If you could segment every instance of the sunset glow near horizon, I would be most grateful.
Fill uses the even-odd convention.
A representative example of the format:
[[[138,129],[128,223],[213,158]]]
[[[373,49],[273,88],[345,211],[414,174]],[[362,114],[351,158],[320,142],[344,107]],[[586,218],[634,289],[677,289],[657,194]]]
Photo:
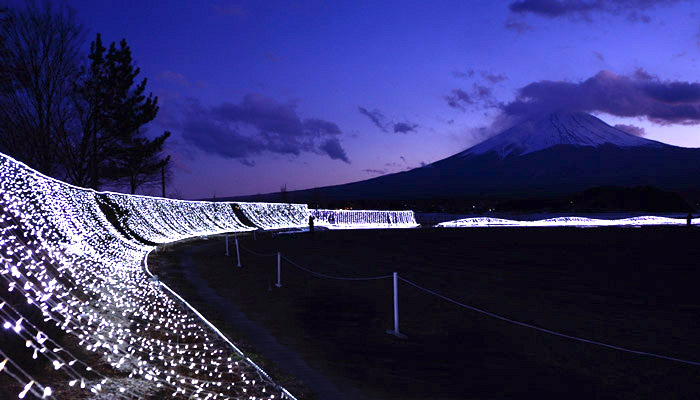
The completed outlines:
[[[167,147],[174,160],[174,178],[168,194],[190,199],[277,192],[283,185],[292,190],[352,182],[421,166],[455,154],[518,121],[563,107],[594,114],[609,124],[642,134],[647,138],[683,147],[700,147],[700,84],[697,79],[700,39],[700,2],[661,0],[615,2],[534,0],[482,2],[346,2],[162,1],[156,2],[67,0],[87,30],[86,50],[98,31],[106,43],[126,38],[150,91],[159,97],[160,113],[148,129],[155,134],[169,129],[174,134]]]

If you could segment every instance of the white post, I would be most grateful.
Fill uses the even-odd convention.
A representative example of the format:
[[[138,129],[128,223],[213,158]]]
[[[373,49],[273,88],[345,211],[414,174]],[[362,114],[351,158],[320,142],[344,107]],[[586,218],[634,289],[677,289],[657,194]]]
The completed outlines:
[[[397,273],[393,271],[393,299],[394,321],[394,329],[385,331],[389,334],[396,336],[398,338],[405,339],[408,337],[401,333],[399,329],[399,321],[398,298],[398,284]]]
[[[279,251],[277,254],[277,282],[275,286],[279,288],[281,287],[281,254]]]
[[[225,255],[228,256],[229,256],[229,249],[228,234],[226,234],[225,237]]]
[[[237,267],[241,268],[240,255],[240,254],[238,242],[237,235],[235,237],[235,242],[237,257]]]

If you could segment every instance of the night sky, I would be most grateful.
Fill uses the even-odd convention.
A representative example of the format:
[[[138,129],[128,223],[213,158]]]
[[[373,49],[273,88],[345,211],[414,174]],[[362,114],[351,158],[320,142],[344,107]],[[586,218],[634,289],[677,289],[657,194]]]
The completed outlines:
[[[174,180],[169,194],[189,199],[274,192],[284,185],[290,190],[344,183],[413,168],[450,156],[519,121],[563,108],[591,112],[610,124],[649,138],[680,146],[700,147],[700,90],[698,60],[700,53],[700,1],[644,0],[594,1],[572,0],[472,1],[278,1],[195,1],[67,0],[88,32],[87,43],[100,31],[106,43],[126,38],[143,77],[149,78],[148,89],[159,97],[160,113],[149,129],[154,135],[168,129],[174,133],[167,150],[174,158]]]

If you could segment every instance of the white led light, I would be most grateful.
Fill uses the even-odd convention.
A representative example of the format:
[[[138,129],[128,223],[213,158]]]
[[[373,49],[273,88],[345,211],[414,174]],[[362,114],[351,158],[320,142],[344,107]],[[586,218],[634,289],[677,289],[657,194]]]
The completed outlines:
[[[342,210],[310,209],[310,215],[314,217],[314,224],[332,229],[376,229],[399,228],[414,228],[418,226],[415,220],[414,212],[409,210],[405,211],[354,210]]]
[[[231,366],[230,359],[247,360],[238,349],[200,315],[183,306],[179,299],[151,284],[143,265],[144,258],[159,244],[200,236],[253,230],[241,223],[233,206],[262,229],[303,226],[307,223],[308,208],[304,205],[183,201],[88,190],[72,186],[44,176],[5,156],[0,155],[0,320],[9,333],[19,337],[31,353],[33,362],[49,363],[58,374],[63,374],[68,387],[85,389],[97,394],[109,387],[129,398],[144,398],[151,389],[195,399],[212,398],[231,399],[246,395],[272,399],[271,393],[287,393],[277,386],[253,362],[244,362]],[[101,362],[130,375],[128,384],[103,376],[92,367],[95,358],[80,359],[58,345],[44,324],[54,325],[68,335],[74,335],[82,348],[100,356]],[[42,386],[0,349],[0,370],[20,382],[24,388],[17,396],[52,397],[56,386]],[[24,307],[39,311],[25,314],[7,296],[23,296],[26,301]],[[239,377],[243,374],[258,374],[266,379],[253,382]],[[174,367],[183,364],[187,359],[188,371]]]
[[[687,225],[687,219],[677,219],[665,217],[651,216],[643,216],[620,219],[605,220],[571,216],[573,217],[560,217],[548,219],[532,221],[519,221],[496,218],[484,217],[468,218],[445,222],[437,224],[437,227],[452,228],[483,227],[589,227],[620,226],[639,226],[662,225]],[[690,223],[695,224],[700,223],[700,219],[693,219]]]

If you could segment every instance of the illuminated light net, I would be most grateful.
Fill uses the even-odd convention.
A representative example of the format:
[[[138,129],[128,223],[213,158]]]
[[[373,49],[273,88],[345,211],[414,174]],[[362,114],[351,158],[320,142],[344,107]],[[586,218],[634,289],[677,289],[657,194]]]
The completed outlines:
[[[582,217],[560,217],[548,219],[532,221],[520,221],[486,217],[468,218],[439,223],[436,227],[453,228],[482,227],[577,227],[634,226],[669,225],[687,225],[687,219],[681,219],[653,216],[639,216],[630,218],[605,220]],[[690,220],[692,224],[696,224],[700,223],[700,218]]]
[[[413,211],[390,211],[368,210],[341,210],[311,209],[310,213],[314,218],[314,224],[332,229],[366,229],[389,228],[413,228],[418,226],[415,220],[415,216]]]
[[[194,311],[186,308],[144,271],[143,261],[156,244],[202,235],[249,230],[236,216],[231,203],[191,202],[100,192],[79,188],[48,178],[5,156],[0,154],[0,338],[0,374],[18,381],[17,397],[50,398],[84,397],[117,398],[268,399],[291,397],[284,389],[275,384],[247,358]],[[276,221],[274,216],[265,224],[289,224],[289,216]],[[256,212],[266,214],[263,206],[255,206]],[[305,219],[309,214],[301,214],[297,220]],[[12,388],[0,387],[0,394]]]
[[[307,204],[269,203],[233,203],[233,207],[238,207],[249,220],[257,226],[263,229],[279,229],[302,228],[308,226],[308,222],[309,210]]]

